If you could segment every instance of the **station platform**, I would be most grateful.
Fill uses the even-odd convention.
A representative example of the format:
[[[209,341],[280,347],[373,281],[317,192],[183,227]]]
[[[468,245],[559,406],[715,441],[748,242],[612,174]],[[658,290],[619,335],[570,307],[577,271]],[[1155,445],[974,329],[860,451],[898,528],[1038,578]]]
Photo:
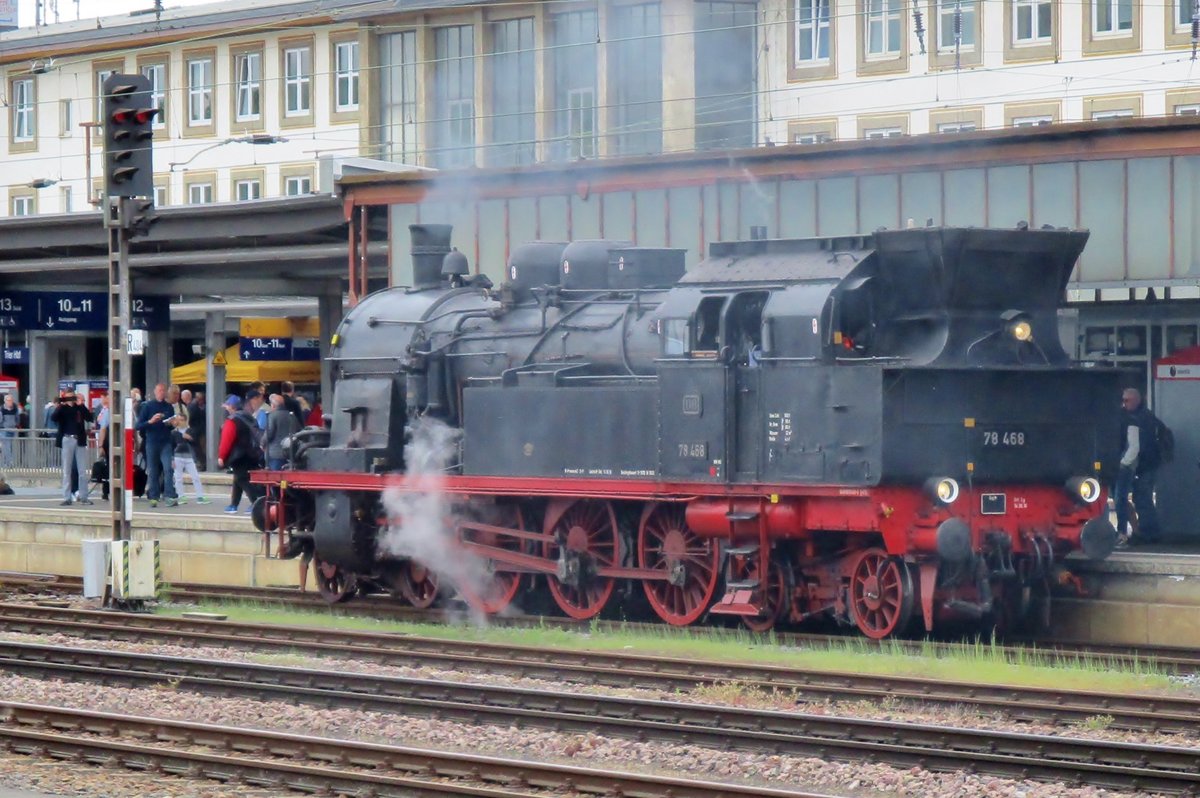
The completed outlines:
[[[249,504],[244,498],[236,516],[222,512],[229,502],[230,481],[228,475],[214,475],[217,479],[204,479],[206,494],[212,503],[151,508],[146,500],[134,500],[133,535],[135,539],[157,538],[160,542],[160,559],[163,581],[248,586],[295,586],[300,583],[297,561],[282,561],[264,556],[264,536],[253,528],[247,511]],[[80,576],[82,572],[82,539],[111,537],[110,505],[94,493],[92,505],[61,506],[62,496],[60,487],[17,487],[15,495],[0,497],[0,570]]]

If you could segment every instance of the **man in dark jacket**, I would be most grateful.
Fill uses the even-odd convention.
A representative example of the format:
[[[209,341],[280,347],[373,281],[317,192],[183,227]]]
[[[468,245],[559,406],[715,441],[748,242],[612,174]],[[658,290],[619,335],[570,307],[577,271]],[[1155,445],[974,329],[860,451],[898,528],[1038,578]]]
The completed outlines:
[[[274,393],[270,398],[271,402],[271,410],[268,415],[268,422],[264,437],[264,447],[266,451],[267,465],[270,470],[281,470],[286,462],[286,453],[283,445],[283,441],[301,429],[302,425],[295,415],[290,412],[285,405],[286,397]]]
[[[295,394],[295,390],[294,383],[290,381],[282,381],[281,386],[281,392],[283,399],[283,407],[294,416],[298,423],[298,427],[302,429],[305,424],[305,414]]]
[[[172,459],[173,447],[171,435],[172,425],[167,421],[174,416],[174,408],[166,401],[167,389],[165,384],[159,383],[154,386],[154,398],[142,402],[135,428],[144,436],[148,479],[147,491],[150,507],[157,507],[160,498],[164,492],[167,499],[177,500],[173,478]]]
[[[188,407],[189,424],[194,438],[192,445],[195,460],[198,470],[203,471],[207,468],[206,430],[207,426],[206,401],[204,392],[197,392]]]
[[[73,503],[72,475],[77,468],[79,474],[86,475],[87,433],[87,424],[92,421],[92,414],[85,404],[81,403],[73,390],[67,390],[58,400],[51,414],[51,420],[56,426],[56,445],[62,449],[63,490],[64,500],[60,503],[66,507]],[[93,503],[88,497],[88,484],[85,476],[79,480],[79,500],[81,504],[89,505]]]
[[[1154,486],[1157,469],[1162,462],[1157,440],[1157,422],[1152,412],[1143,405],[1140,392],[1134,388],[1126,388],[1122,395],[1121,449],[1122,453],[1114,494],[1114,502],[1117,513],[1117,527],[1120,535],[1126,535],[1129,513],[1128,497],[1131,493],[1138,524],[1137,533],[1126,539],[1126,544],[1155,542],[1159,534],[1159,524],[1154,501]]]

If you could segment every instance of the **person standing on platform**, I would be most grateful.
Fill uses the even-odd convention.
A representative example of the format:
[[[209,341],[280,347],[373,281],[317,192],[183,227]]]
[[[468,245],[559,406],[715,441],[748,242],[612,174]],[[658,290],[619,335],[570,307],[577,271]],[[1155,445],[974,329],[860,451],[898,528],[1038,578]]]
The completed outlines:
[[[293,382],[285,380],[281,382],[281,392],[283,399],[284,408],[294,415],[297,421],[299,428],[303,428],[305,422],[306,416],[295,393],[295,387]]]
[[[296,415],[289,410],[286,405],[287,397],[275,393],[271,397],[271,410],[268,416],[268,422],[264,440],[267,458],[267,467],[271,470],[281,470],[287,460],[282,441],[301,429],[301,424]]]
[[[72,473],[76,472],[86,476],[87,432],[87,424],[93,419],[89,409],[78,401],[78,397],[73,390],[67,390],[59,399],[51,415],[51,421],[57,426],[56,445],[62,449],[62,484],[64,499],[61,504],[66,507],[73,503]],[[88,483],[85,476],[79,480],[79,503],[86,505],[93,504],[88,497]]]
[[[230,416],[222,430],[221,443],[218,455],[218,466],[230,468],[233,474],[233,486],[230,505],[223,511],[230,514],[237,513],[241,498],[244,492],[252,507],[260,492],[259,487],[250,482],[250,472],[263,468],[263,451],[261,445],[261,433],[256,422],[256,415],[263,403],[261,393],[251,389],[240,404],[240,408]],[[230,396],[225,405],[236,407],[237,396]]]
[[[167,499],[168,507],[186,503],[184,480],[185,474],[190,477],[195,493],[195,502],[201,505],[209,503],[195,463],[193,446],[194,433],[185,417],[177,415],[171,419],[172,427],[172,441],[174,445],[173,468],[173,478],[177,499]]]
[[[198,391],[188,406],[188,418],[193,437],[192,446],[198,470],[203,471],[207,470],[207,460],[206,437],[207,428],[206,401],[204,392]]]
[[[20,423],[20,410],[12,394],[5,394],[3,405],[0,408],[0,451],[4,468],[13,468],[15,464],[13,454],[13,440],[16,436]]]
[[[1134,388],[1126,388],[1122,394],[1121,445],[1122,451],[1114,494],[1114,502],[1117,514],[1117,527],[1123,546],[1156,542],[1159,534],[1159,525],[1154,499],[1154,486],[1157,470],[1161,463],[1157,434],[1158,423],[1152,412],[1143,405],[1140,391]],[[1137,533],[1127,536],[1127,525],[1129,521],[1129,497],[1132,492],[1132,505],[1137,517]]]
[[[154,398],[142,402],[136,428],[144,436],[148,479],[147,491],[150,507],[157,507],[159,499],[164,495],[168,501],[176,499],[174,481],[171,477],[173,448],[172,444],[170,419],[175,415],[172,405],[166,401],[167,386],[159,382],[154,388]]]

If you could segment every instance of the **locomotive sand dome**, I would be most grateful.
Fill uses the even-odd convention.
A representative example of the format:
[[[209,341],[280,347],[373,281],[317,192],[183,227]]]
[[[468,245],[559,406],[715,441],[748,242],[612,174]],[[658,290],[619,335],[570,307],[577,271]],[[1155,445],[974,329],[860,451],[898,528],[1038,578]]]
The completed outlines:
[[[588,619],[617,604],[617,585],[639,583],[656,615],[678,626],[719,614],[736,616],[754,630],[824,614],[882,638],[920,618],[928,631],[939,618],[1018,620],[1044,616],[1067,553],[1106,557],[1116,541],[1101,486],[1116,460],[1118,375],[1072,364],[1059,341],[1056,309],[1087,236],[1085,231],[930,228],[877,232],[871,236],[713,243],[707,259],[685,274],[682,250],[639,248],[624,242],[529,243],[513,251],[502,287],[492,290],[465,277],[459,252],[443,278],[450,229],[431,225],[413,227],[415,286],[370,295],[346,316],[332,348],[336,383],[329,439],[298,436],[289,470],[262,476],[273,486],[257,517],[294,550],[314,549],[323,590],[331,600],[346,597],[365,581],[390,587],[419,605],[451,592],[424,563],[380,554],[379,535],[391,523],[380,497],[390,486],[404,487],[406,437],[422,419],[437,418],[462,433],[441,486],[463,508],[449,524],[463,556],[483,559],[491,582],[482,589],[457,586],[461,597],[489,612],[545,591],[568,616]]]

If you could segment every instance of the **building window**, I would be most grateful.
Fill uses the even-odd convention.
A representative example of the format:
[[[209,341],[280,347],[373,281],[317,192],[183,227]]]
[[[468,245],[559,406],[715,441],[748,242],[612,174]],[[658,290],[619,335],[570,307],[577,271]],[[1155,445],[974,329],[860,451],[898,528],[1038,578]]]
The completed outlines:
[[[96,102],[94,112],[94,120],[99,123],[102,123],[104,119],[104,111],[103,107],[105,94],[104,89],[104,83],[111,75],[115,74],[115,70],[111,69],[102,69],[95,72],[96,80]]]
[[[188,198],[190,204],[203,204],[212,203],[214,199],[213,183],[193,183],[188,185]]]
[[[188,60],[188,84],[189,126],[204,126],[213,124],[213,61],[210,57]]]
[[[417,77],[416,34],[414,30],[382,36],[380,41],[381,75],[380,88],[382,125],[385,139],[383,157],[400,162],[415,161],[418,150],[417,119]]]
[[[261,118],[262,54],[258,52],[239,53],[235,58],[236,86],[236,120],[240,122],[245,121],[255,121]]]
[[[550,158],[571,160],[594,157],[597,153],[596,133],[597,56],[598,24],[596,11],[581,11],[557,14],[552,17],[553,44],[551,48],[554,92],[554,144],[549,154]]]
[[[36,108],[34,82],[34,78],[27,78],[12,81],[12,115],[13,123],[12,134],[14,142],[30,142],[34,140],[36,135],[36,119],[35,112]]]
[[[336,74],[335,78],[335,111],[340,112],[356,111],[359,107],[359,41],[354,41],[336,43],[335,48]]]
[[[1175,115],[1188,116],[1200,116],[1200,104],[1186,104],[1184,105],[1176,105],[1174,111]]]
[[[287,176],[284,181],[284,194],[287,196],[297,196],[306,195],[311,193],[311,178],[308,176]]]
[[[492,74],[492,144],[488,152],[488,163],[499,166],[531,164],[535,159],[535,79],[534,18],[502,20],[491,25],[493,47],[489,69]]]
[[[1092,121],[1098,121],[1111,119],[1128,118],[1133,117],[1134,113],[1132,109],[1119,109],[1113,110],[1094,111],[1091,115]]]
[[[74,117],[73,100],[69,98],[59,100],[61,130],[60,135],[64,137],[73,135],[74,121]]]
[[[1175,0],[1175,6],[1176,12],[1175,23],[1176,27],[1183,28],[1190,26],[1192,17],[1195,12],[1194,0]]]
[[[938,35],[938,46],[940,51],[971,50],[975,46],[975,28],[978,0],[939,0]]]
[[[792,135],[790,143],[802,145],[808,145],[825,143],[831,141],[831,137],[825,133],[797,133]]]
[[[284,50],[285,116],[304,116],[311,113],[311,47],[300,47]]]
[[[1017,43],[1041,42],[1050,40],[1052,35],[1052,3],[1048,0],[1014,0],[1014,35]]]
[[[141,72],[150,81],[151,93],[151,104],[160,112],[154,117],[153,128],[163,128],[166,124],[166,64],[147,64],[142,67]]]
[[[235,181],[235,196],[238,201],[248,201],[261,199],[262,194],[261,185],[261,181],[257,179],[245,179]]]
[[[168,188],[164,185],[156,185],[154,188],[154,193],[153,197],[154,203],[157,207],[165,207],[168,203]]]
[[[695,145],[697,149],[752,147],[755,138],[756,20],[755,6],[748,3],[698,0],[695,5],[696,53],[721,53],[721,58],[695,58]]]
[[[829,57],[830,15],[829,0],[796,0],[795,16],[796,27],[795,57],[797,66],[809,66],[813,64],[827,61]]]
[[[475,139],[474,28],[469,25],[436,28],[434,32],[434,67],[433,71],[435,104],[434,119],[439,121],[440,133],[435,150],[434,161],[438,166],[449,167],[474,165],[475,159]]]
[[[61,203],[61,209],[63,213],[69,213],[72,211],[73,199],[73,194],[71,186],[62,186],[60,195]]]
[[[29,216],[34,214],[34,198],[31,196],[13,196],[11,203],[11,216]]]
[[[1033,127],[1037,126],[1050,125],[1053,121],[1052,117],[1048,115],[1034,115],[1036,116],[1016,117],[1012,120],[1013,127]]]
[[[1098,34],[1111,33],[1119,33],[1125,31],[1131,31],[1133,26],[1133,0],[1093,0],[1092,6],[1093,32]]]
[[[663,81],[660,6],[657,2],[630,6],[614,6],[611,15],[608,60],[608,82],[612,104],[612,155],[654,154],[662,151],[662,89]]]
[[[937,133],[958,133],[975,131],[977,128],[975,122],[966,121],[968,122],[953,122],[939,123],[937,126]]]
[[[894,56],[900,53],[903,40],[903,33],[901,23],[901,15],[902,5],[900,0],[866,0],[866,53],[867,57],[880,56]]]
[[[882,139],[886,138],[899,137],[903,135],[903,131],[901,127],[882,127],[878,128],[866,129],[863,132],[864,139]]]

